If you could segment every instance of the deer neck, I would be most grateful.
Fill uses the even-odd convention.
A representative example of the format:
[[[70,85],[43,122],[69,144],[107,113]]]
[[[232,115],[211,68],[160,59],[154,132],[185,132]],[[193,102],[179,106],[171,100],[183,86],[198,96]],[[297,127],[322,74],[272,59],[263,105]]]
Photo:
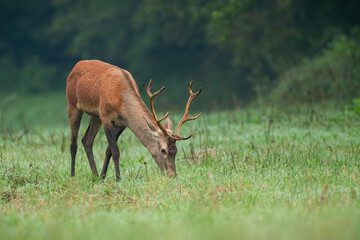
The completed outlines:
[[[127,110],[128,110],[126,118],[127,125],[130,129],[137,137],[142,144],[151,151],[152,147],[157,141],[157,135],[153,133],[156,131],[162,132],[161,131],[156,122],[153,116],[144,103],[140,97],[132,102],[128,105]]]

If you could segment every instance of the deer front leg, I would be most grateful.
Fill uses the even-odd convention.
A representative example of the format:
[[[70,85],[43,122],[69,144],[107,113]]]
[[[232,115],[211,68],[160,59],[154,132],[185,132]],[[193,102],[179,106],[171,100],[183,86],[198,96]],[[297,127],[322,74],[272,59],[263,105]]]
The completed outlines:
[[[102,171],[100,175],[102,179],[105,179],[107,171],[111,156],[112,156],[111,149],[110,145],[108,145],[105,154],[105,158]],[[114,128],[116,141],[116,143],[118,139],[121,134],[125,129],[125,127],[121,128]]]
[[[101,121],[99,117],[95,116],[91,116],[89,125],[83,138],[82,141],[85,151],[86,152],[90,167],[94,175],[98,177],[99,176],[97,170],[95,162],[92,148],[93,146],[93,142],[95,137],[99,131],[101,127]]]
[[[119,161],[120,153],[117,144],[117,138],[115,133],[114,128],[111,122],[103,122],[103,125],[106,136],[111,150],[111,154],[113,158],[115,167],[116,178],[116,182],[120,180]]]

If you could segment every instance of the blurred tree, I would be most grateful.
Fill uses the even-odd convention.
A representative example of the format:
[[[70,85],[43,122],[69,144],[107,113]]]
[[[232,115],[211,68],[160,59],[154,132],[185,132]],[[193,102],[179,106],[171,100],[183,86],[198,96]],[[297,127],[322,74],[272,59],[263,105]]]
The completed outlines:
[[[65,0],[54,1],[55,14],[46,33],[50,41],[53,46],[62,45],[64,50],[62,54],[67,57],[87,59],[90,58],[101,58],[111,62],[127,61],[124,55],[124,51],[128,48],[132,41],[132,30],[131,19],[135,8],[139,1],[116,1],[112,0],[94,1],[89,1],[81,0],[76,2]]]
[[[49,2],[45,0],[39,0],[29,1],[25,0],[11,1],[0,1],[0,50],[1,56],[8,55],[13,56],[18,64],[23,64],[29,56],[33,56],[36,52],[44,58],[51,59],[51,55],[47,50],[48,46],[48,42],[42,35],[41,29],[44,29],[51,20],[54,10]]]
[[[296,66],[284,71],[279,77],[277,86],[271,94],[271,98],[274,103],[279,104],[308,103],[314,103],[326,100],[345,100],[349,102],[355,97],[360,96],[360,28],[352,28],[350,36],[340,35],[324,49],[321,53],[314,57],[305,60]]]
[[[226,1],[217,1],[213,0],[204,5],[202,12],[208,16],[207,35],[209,42],[232,53],[233,64],[248,69],[248,77],[257,84],[264,85],[268,79],[275,80],[279,73],[296,64],[305,57],[319,53],[340,32],[349,33],[352,26],[360,24],[360,17],[358,13],[360,6],[360,1],[344,1],[330,0],[322,1],[300,0],[245,1],[230,0]]]
[[[171,1],[159,0],[91,0],[87,1],[53,0],[18,1],[4,0],[0,2],[0,83],[1,89],[35,92],[64,88],[65,78],[75,62],[81,59],[100,59],[120,66],[130,70],[138,81],[145,81],[151,77],[176,87],[178,82],[196,79],[205,82],[207,89],[203,96],[230,104],[235,99],[249,99],[255,91],[259,95],[268,92],[271,86],[275,86],[280,76],[290,68],[300,64],[304,58],[310,58],[321,53],[336,36],[349,34],[352,27],[360,25],[360,2],[353,0],[321,0],[317,1],[305,0],[175,0]],[[219,88],[225,91],[218,92]]]

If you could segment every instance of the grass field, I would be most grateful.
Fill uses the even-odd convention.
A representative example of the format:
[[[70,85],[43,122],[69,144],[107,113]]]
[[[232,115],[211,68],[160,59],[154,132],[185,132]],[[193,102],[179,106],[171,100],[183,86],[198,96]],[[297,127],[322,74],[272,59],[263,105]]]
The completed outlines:
[[[118,142],[121,153],[121,182],[115,183],[114,165],[110,165],[106,180],[102,181],[93,177],[84,151],[79,141],[75,178],[70,177],[69,130],[66,113],[66,104],[62,93],[42,96],[22,98],[11,96],[2,99],[0,123],[0,239],[183,239],[360,239],[360,116],[344,108],[330,104],[322,106],[300,106],[283,109],[259,107],[205,114],[197,121],[184,125],[184,134],[194,130],[194,136],[191,140],[178,142],[178,154],[176,159],[178,176],[173,180],[163,177],[148,152],[129,130],[125,131]],[[97,168],[101,168],[107,143],[102,129],[94,144],[94,151]],[[88,121],[84,117],[80,135],[83,136]]]

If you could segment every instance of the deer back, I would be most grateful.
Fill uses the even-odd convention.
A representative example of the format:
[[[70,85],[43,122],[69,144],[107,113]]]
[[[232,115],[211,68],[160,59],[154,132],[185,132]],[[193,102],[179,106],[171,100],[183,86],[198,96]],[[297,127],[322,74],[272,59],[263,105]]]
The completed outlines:
[[[66,92],[68,103],[87,113],[100,116],[102,110],[104,111],[116,109],[120,111],[124,110],[124,104],[125,100],[124,97],[132,99],[137,102],[140,98],[139,90],[133,78],[130,73],[116,66],[96,60],[85,60],[77,63],[69,75],[66,86]]]

